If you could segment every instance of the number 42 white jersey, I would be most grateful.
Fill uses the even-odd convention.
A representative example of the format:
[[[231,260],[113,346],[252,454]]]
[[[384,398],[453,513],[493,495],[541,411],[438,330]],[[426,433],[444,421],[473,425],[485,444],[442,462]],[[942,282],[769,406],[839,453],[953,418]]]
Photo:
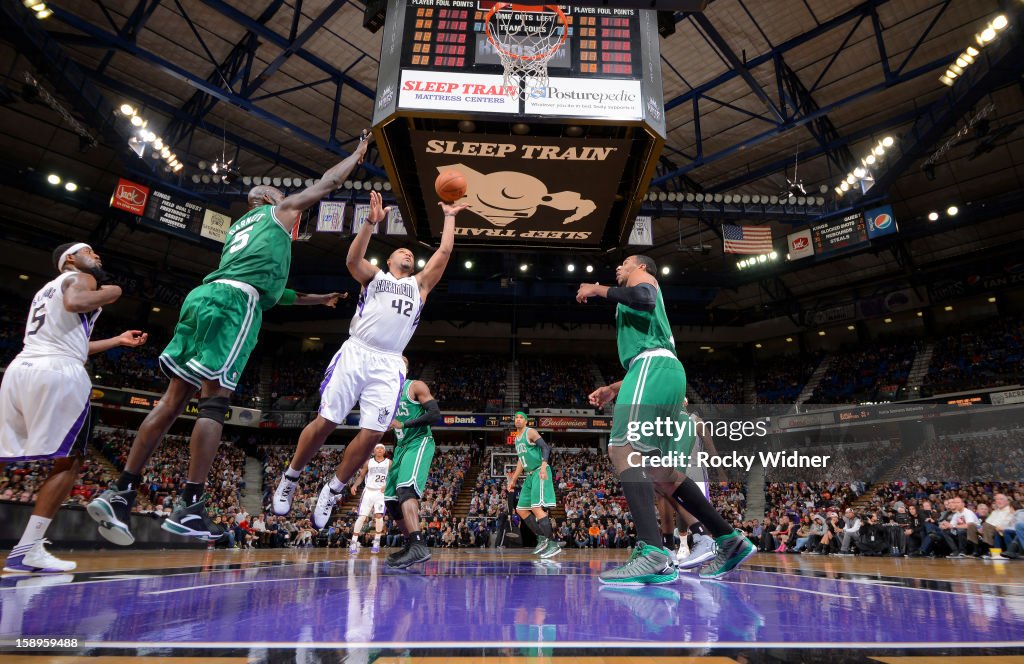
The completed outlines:
[[[382,461],[378,462],[372,457],[368,462],[368,468],[364,487],[368,490],[381,490],[384,488],[391,463],[390,459],[386,458]]]
[[[418,324],[423,304],[416,278],[412,276],[399,279],[380,269],[361,292],[355,314],[350,323],[350,336],[366,346],[389,353],[400,354],[404,351]]]

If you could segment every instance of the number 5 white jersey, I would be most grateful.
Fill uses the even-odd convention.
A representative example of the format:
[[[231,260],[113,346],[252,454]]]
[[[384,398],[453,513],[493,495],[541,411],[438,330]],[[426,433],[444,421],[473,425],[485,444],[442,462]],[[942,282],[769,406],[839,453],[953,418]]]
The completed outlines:
[[[80,273],[73,271],[63,273],[40,289],[33,298],[27,321],[24,339],[24,348],[19,355],[20,358],[52,358],[58,356],[72,359],[84,364],[88,359],[88,344],[96,320],[101,312],[100,308],[88,313],[76,313],[66,310],[63,303],[63,285],[66,280]]]
[[[414,275],[399,279],[381,269],[361,292],[355,314],[350,323],[350,337],[371,348],[388,353],[400,354],[404,351],[418,324],[423,305],[418,284]]]

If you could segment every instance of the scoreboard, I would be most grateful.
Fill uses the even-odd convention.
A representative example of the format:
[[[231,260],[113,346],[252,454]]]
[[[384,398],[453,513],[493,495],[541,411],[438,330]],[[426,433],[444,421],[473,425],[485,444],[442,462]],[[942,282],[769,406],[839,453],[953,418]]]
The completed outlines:
[[[547,65],[547,83],[529,85],[515,76],[507,80],[498,49],[488,38],[486,17],[495,4],[489,0],[388,0],[373,117],[373,132],[402,214],[419,240],[430,244],[440,236],[443,220],[432,185],[439,172],[456,169],[467,177],[467,209],[456,229],[459,244],[495,248],[513,246],[608,249],[625,240],[643,199],[665,140],[665,118],[657,12],[645,9],[558,4],[567,22],[548,8],[546,16],[517,9],[505,15],[513,26],[524,26],[518,40],[543,43],[525,56],[558,46]],[[508,39],[501,41],[505,52],[525,48]],[[492,18],[492,37],[498,22]]]
[[[481,0],[470,2],[447,2],[443,4],[434,0],[413,1],[405,19],[405,34],[413,36],[403,44],[402,67],[462,71],[468,68],[484,73],[502,74],[502,70],[498,54],[487,36],[484,22],[487,12],[496,2]],[[568,32],[566,39],[548,63],[549,75],[583,78],[639,78],[640,50],[639,10],[560,6],[568,21]]]

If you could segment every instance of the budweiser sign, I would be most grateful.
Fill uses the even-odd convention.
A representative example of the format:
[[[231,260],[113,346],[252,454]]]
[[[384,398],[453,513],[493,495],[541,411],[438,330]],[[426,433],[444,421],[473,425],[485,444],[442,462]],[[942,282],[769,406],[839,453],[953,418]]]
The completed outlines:
[[[540,417],[538,420],[538,426],[542,428],[559,430],[560,429],[584,429],[588,428],[589,420],[586,418],[560,417]]]
[[[121,178],[114,193],[110,202],[111,207],[123,210],[136,215],[142,215],[144,211],[149,195],[149,188],[134,182]]]

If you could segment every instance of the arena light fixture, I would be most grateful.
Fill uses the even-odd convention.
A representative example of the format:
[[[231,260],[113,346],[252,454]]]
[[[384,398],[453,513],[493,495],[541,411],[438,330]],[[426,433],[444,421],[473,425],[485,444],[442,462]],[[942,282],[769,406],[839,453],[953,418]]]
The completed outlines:
[[[135,110],[129,103],[125,103],[120,106],[120,111],[123,115],[127,116],[131,116],[136,114]]]
[[[932,222],[934,222],[938,220],[939,219],[939,215],[936,211],[931,211],[927,216],[928,220]]]
[[[157,306],[155,306],[151,308],[151,311],[155,313],[159,313],[161,310],[161,308]]]
[[[893,319],[888,317],[884,319],[884,323],[889,324],[893,323]]]
[[[786,337],[786,342],[789,343],[793,342],[793,338],[791,337]]]
[[[52,185],[60,185],[61,179],[58,175],[54,174],[49,174],[47,177],[47,181]]]
[[[826,334],[825,330],[819,330],[817,335],[821,337],[826,336]]]
[[[521,345],[526,346],[531,346],[533,342],[529,341],[523,341],[522,340]]]
[[[132,125],[138,127],[143,125],[143,121],[141,117],[137,115],[132,115],[130,121]]]
[[[671,271],[669,266],[663,266],[661,270],[662,275],[667,276],[669,275]]]
[[[473,268],[473,261],[469,260],[466,260],[464,264],[465,269],[469,270]]]
[[[594,269],[592,265],[588,264],[589,265],[586,265],[585,269],[587,273],[591,273],[595,270]],[[669,268],[663,268],[666,270]],[[663,273],[667,274],[667,271]]]
[[[918,311],[916,315],[918,316],[916,317],[923,317],[923,313],[922,311]]]
[[[525,264],[521,264],[519,269],[520,269],[521,272],[526,272],[529,268],[529,266],[528,265],[524,263]]]
[[[855,325],[851,325],[853,324],[847,326],[847,330],[851,331],[855,330]]]
[[[952,217],[957,215],[959,211],[958,207],[954,205],[952,205],[948,207],[946,212],[948,216]]]
[[[566,267],[567,271],[571,273],[575,271],[575,265],[571,263],[569,263]]]
[[[988,303],[995,303],[997,300],[998,299],[994,296],[991,296],[987,298]]]
[[[711,347],[706,345],[702,345],[704,346],[700,346],[699,349],[702,350],[706,351],[711,350]]]
[[[760,343],[756,343],[755,346],[755,348],[760,349],[764,346]]]
[[[875,164],[877,160],[876,156],[873,153],[866,156],[864,160],[864,164],[869,166]]]
[[[423,268],[427,262],[423,259],[421,258],[417,260],[417,265],[419,268]]]
[[[321,339],[321,338],[316,336],[312,336],[308,338],[311,341],[320,341]]]
[[[25,274],[20,274],[19,277],[20,280],[25,281],[29,280],[29,276]]]
[[[953,306],[951,305],[947,305],[944,307],[944,311],[948,312],[953,311]]]
[[[370,261],[371,265],[376,266],[378,265],[378,259],[375,257],[374,257],[370,259]]]
[[[65,183],[65,189],[70,192],[74,192],[78,189],[78,185],[74,182],[73,181],[69,181]]]
[[[445,344],[446,342],[446,340],[442,339],[434,339],[435,343],[440,344]]]

